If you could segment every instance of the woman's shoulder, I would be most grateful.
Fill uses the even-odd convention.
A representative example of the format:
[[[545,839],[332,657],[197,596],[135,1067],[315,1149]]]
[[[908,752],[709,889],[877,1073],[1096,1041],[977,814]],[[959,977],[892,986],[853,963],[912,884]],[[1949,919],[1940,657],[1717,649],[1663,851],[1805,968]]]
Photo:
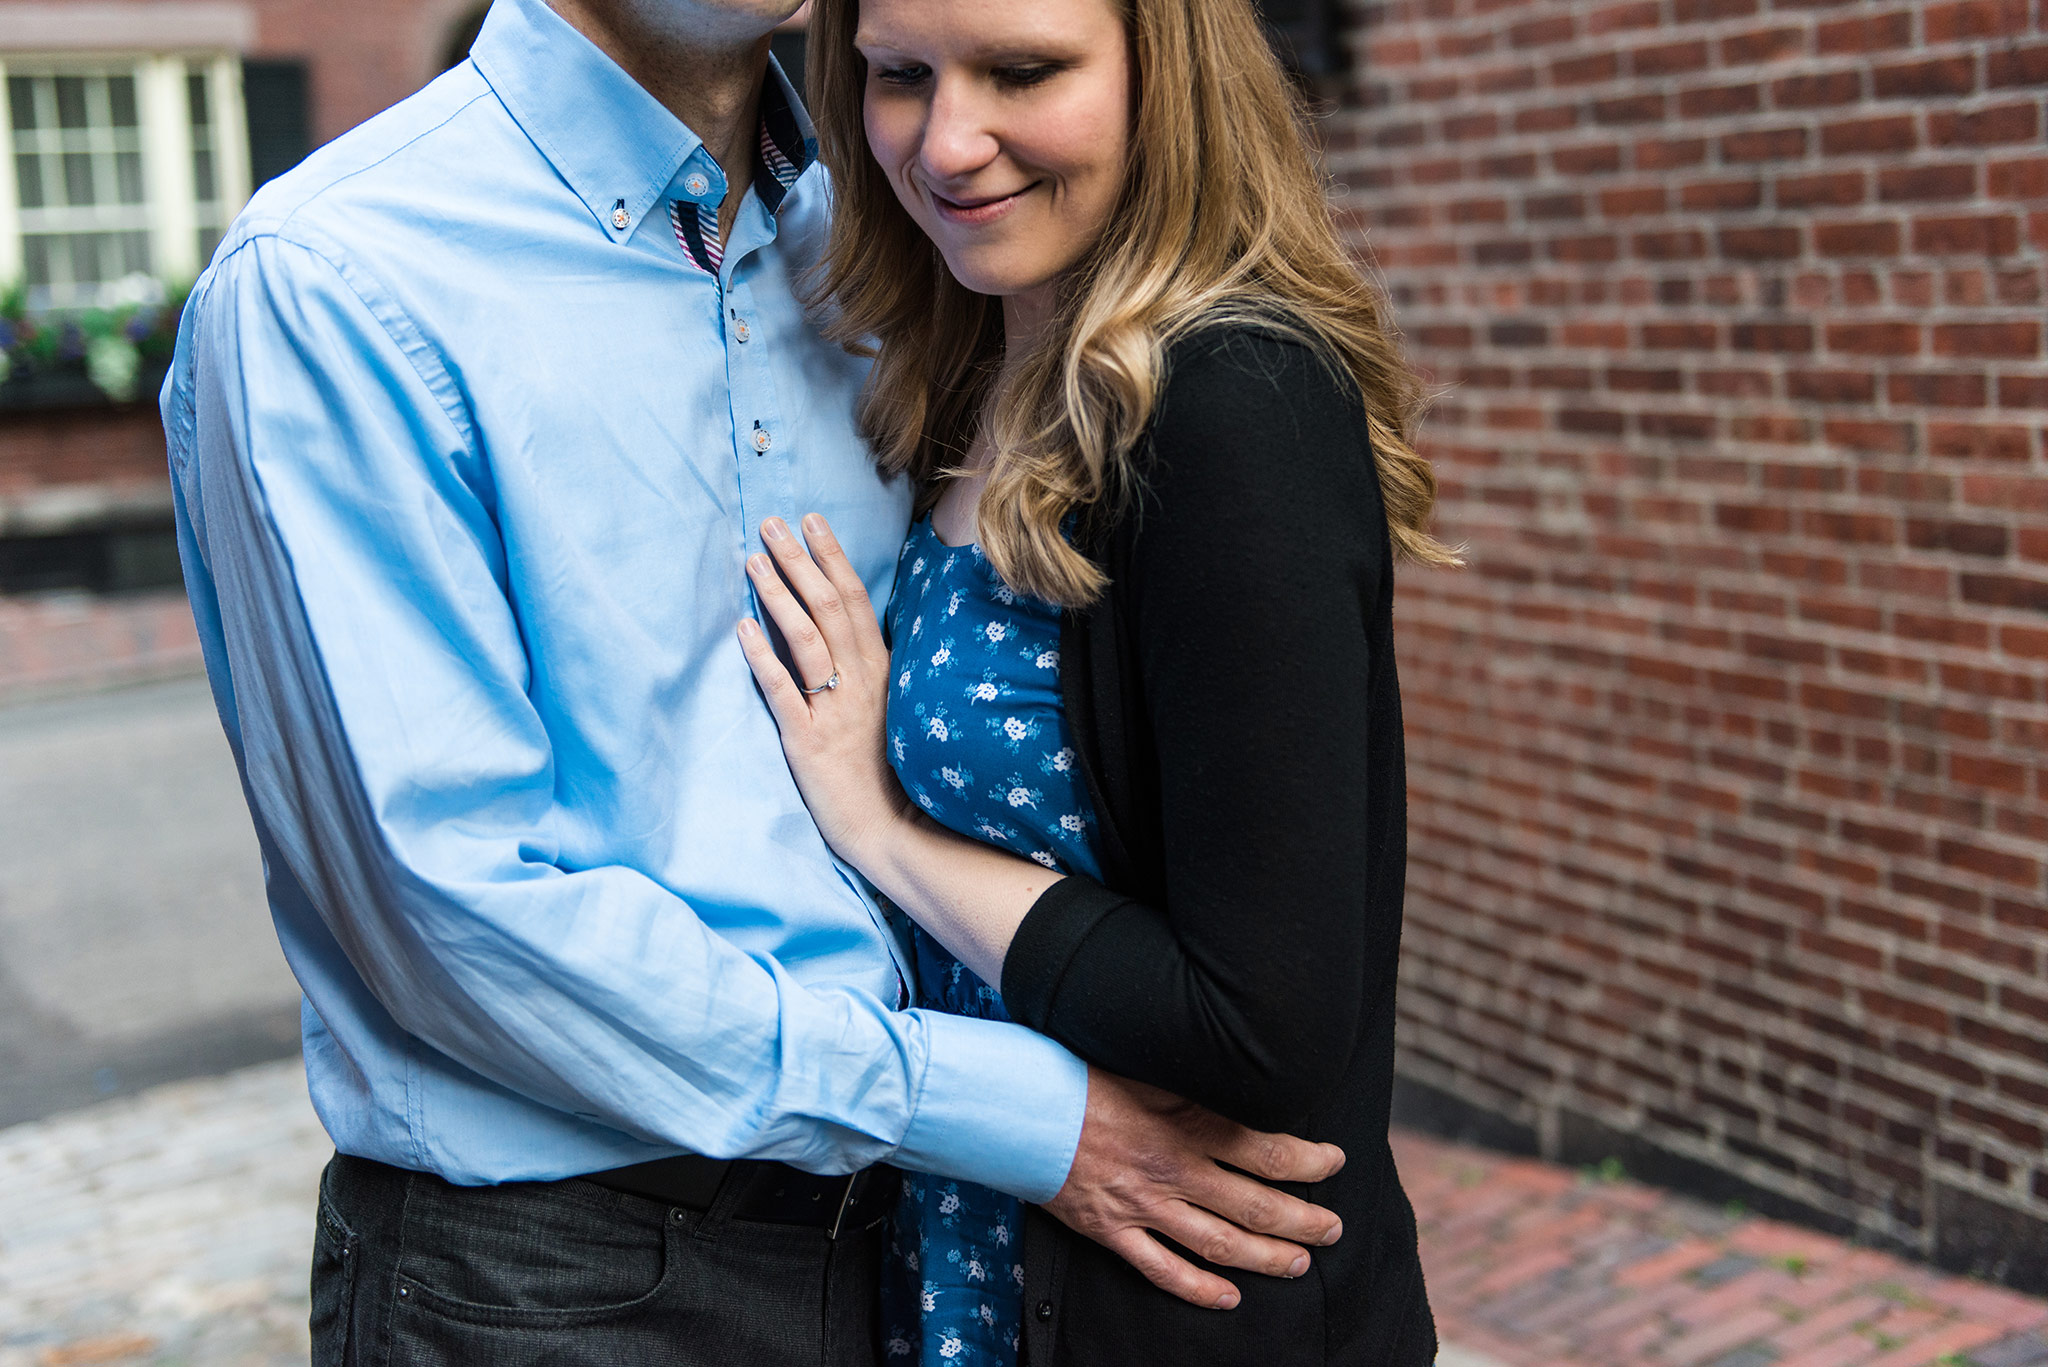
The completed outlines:
[[[1350,376],[1315,342],[1278,324],[1236,320],[1207,325],[1176,340],[1167,350],[1165,373],[1140,466],[1153,499],[1251,497],[1260,501],[1328,498],[1375,485],[1367,415]]]
[[[1173,341],[1167,348],[1158,412],[1162,418],[1175,410],[1198,409],[1206,412],[1280,404],[1295,410],[1306,404],[1325,417],[1354,416],[1363,424],[1364,412],[1356,387],[1333,356],[1304,331],[1279,318],[1251,317],[1206,322]]]

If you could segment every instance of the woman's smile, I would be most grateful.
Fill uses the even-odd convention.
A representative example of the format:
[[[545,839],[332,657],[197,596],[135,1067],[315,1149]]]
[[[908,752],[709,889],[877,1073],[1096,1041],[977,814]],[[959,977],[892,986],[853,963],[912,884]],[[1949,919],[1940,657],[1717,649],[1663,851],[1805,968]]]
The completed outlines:
[[[1043,183],[1034,181],[1017,190],[994,196],[964,196],[948,197],[928,190],[936,216],[946,223],[967,227],[979,227],[991,224],[1006,216],[1019,205],[1023,198]]]

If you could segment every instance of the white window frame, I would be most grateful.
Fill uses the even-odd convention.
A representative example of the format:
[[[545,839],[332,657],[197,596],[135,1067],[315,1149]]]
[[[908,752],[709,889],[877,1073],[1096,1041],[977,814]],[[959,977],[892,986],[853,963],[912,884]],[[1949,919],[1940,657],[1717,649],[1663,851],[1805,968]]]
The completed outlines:
[[[150,274],[167,283],[190,282],[206,264],[198,258],[202,206],[196,199],[187,76],[200,73],[206,81],[217,199],[208,206],[213,228],[225,228],[251,194],[247,133],[239,52],[213,49],[144,52],[95,49],[41,52],[0,52],[0,185],[0,289],[23,278],[23,229],[16,178],[11,101],[5,95],[8,75],[132,74],[135,80],[150,247]]]

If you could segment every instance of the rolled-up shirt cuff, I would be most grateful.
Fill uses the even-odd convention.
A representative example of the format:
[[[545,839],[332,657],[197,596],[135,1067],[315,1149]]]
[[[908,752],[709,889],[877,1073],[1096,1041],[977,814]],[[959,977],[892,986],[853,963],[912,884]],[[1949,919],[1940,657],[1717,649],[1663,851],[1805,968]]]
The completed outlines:
[[[1087,1065],[1056,1042],[1018,1025],[920,1010],[928,1044],[926,1064],[915,1108],[902,1142],[889,1160],[899,1167],[974,1182],[1039,1204],[1049,1200],[1063,1187],[1078,1145],[1087,1098]]]

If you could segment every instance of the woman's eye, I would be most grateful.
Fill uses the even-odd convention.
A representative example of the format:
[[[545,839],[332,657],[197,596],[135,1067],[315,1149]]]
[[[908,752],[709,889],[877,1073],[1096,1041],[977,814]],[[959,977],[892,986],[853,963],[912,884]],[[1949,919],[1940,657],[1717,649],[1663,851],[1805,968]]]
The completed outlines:
[[[993,74],[1002,84],[1014,87],[1029,87],[1041,84],[1063,69],[1059,63],[1042,63],[1027,65],[1014,65],[995,68]]]
[[[875,68],[875,77],[881,84],[901,88],[913,87],[923,81],[929,74],[929,68],[919,64]]]

